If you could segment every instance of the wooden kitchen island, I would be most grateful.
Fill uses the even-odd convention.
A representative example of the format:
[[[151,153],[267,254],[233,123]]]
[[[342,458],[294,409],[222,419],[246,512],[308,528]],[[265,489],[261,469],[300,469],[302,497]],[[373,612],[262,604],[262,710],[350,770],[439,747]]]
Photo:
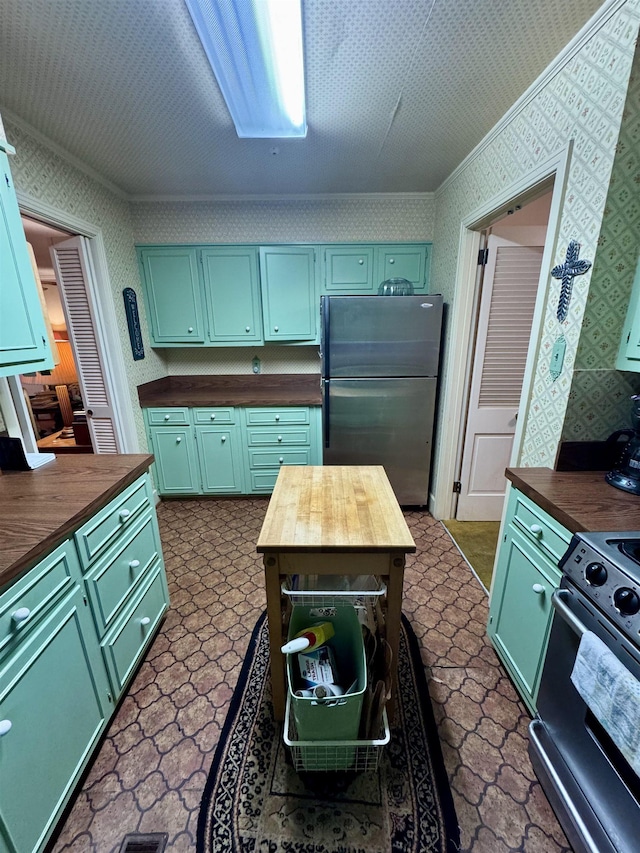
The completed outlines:
[[[380,578],[387,586],[385,623],[387,640],[392,650],[392,710],[399,640],[405,554],[415,552],[416,547],[384,470],[382,466],[288,466],[281,469],[271,498],[257,545],[257,551],[264,555],[274,712],[276,720],[284,720],[286,692],[284,657],[280,650],[286,639],[285,609],[281,587],[288,575],[373,575]]]

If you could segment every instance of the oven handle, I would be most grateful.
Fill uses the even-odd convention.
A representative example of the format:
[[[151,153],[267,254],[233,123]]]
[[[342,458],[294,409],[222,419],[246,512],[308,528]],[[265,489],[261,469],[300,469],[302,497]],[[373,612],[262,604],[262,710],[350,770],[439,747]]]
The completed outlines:
[[[569,600],[570,594],[567,590],[561,589],[557,589],[552,593],[551,602],[556,611],[578,636],[582,636],[588,629],[585,626],[574,614],[570,609],[565,602]]]

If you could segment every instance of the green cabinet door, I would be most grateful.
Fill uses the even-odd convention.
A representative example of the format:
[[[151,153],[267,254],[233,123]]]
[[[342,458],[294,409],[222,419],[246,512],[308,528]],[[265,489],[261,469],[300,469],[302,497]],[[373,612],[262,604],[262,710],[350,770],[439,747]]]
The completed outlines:
[[[7,155],[0,149],[0,377],[54,367],[47,337],[44,318],[29,255],[8,161]]]
[[[138,254],[153,345],[202,344],[205,339],[205,330],[201,279],[199,273],[196,249],[188,246],[165,246],[139,249]]]
[[[202,249],[201,254],[208,322],[209,338],[210,342],[236,345],[262,343],[262,318],[257,248],[238,246]]]
[[[39,849],[52,830],[56,819],[104,727],[106,720],[100,686],[95,674],[95,656],[89,653],[96,641],[85,628],[85,620],[91,618],[80,588],[76,586],[72,594],[64,599],[21,645],[21,651],[0,672],[0,718],[4,734],[0,737],[0,776],[3,780],[0,802],[0,820],[5,830],[7,849],[15,853],[29,853]]]
[[[260,269],[265,341],[303,341],[312,342],[318,340],[318,325],[319,303],[315,278],[315,253],[313,247],[260,247]]]
[[[415,292],[420,293],[429,292],[429,275],[430,247],[423,244],[407,245],[378,246],[376,250],[376,279],[375,284],[376,290],[380,283],[391,278],[404,278],[413,283]]]
[[[324,252],[324,274],[323,293],[354,294],[374,293],[374,246],[342,246],[340,247],[325,247]]]
[[[222,426],[201,426],[195,427],[196,440],[198,450],[202,480],[202,489],[204,493],[240,493],[244,492],[242,455],[239,429],[234,424],[226,428]]]
[[[162,494],[200,494],[200,480],[193,431],[193,427],[188,426],[182,427],[149,427],[149,435],[155,459],[156,482],[159,490]]]

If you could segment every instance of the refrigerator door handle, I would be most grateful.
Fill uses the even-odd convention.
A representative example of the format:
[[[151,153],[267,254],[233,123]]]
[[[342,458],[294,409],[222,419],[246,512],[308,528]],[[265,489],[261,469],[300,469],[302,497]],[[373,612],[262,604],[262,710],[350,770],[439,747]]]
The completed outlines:
[[[322,373],[324,377],[330,377],[330,348],[329,344],[330,340],[330,299],[326,296],[321,296],[321,330],[322,328],[321,341]]]
[[[329,380],[325,379],[323,383],[323,443],[325,448],[329,448],[330,446],[329,406],[330,395],[329,386]]]

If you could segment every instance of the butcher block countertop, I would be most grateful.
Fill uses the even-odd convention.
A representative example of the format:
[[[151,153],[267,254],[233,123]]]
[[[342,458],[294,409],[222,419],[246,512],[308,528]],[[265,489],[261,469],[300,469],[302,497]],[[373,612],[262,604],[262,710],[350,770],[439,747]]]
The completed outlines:
[[[34,471],[0,472],[0,589],[19,576],[69,536],[124,488],[133,482],[147,470],[153,461],[153,456],[148,454],[113,455],[109,454],[99,455],[80,454],[60,456]]]
[[[178,407],[253,406],[258,407],[312,405],[321,405],[320,374],[239,374],[238,375],[170,376],[138,386],[138,396],[141,407]]]
[[[281,468],[267,511],[257,545],[257,552],[389,552],[414,553],[416,547],[383,466],[286,466]]]
[[[640,496],[636,496],[610,486],[604,479],[604,472],[574,471],[560,472],[545,468],[506,468],[506,475],[515,487],[536,503],[545,511],[572,533],[580,531],[640,531]]]

